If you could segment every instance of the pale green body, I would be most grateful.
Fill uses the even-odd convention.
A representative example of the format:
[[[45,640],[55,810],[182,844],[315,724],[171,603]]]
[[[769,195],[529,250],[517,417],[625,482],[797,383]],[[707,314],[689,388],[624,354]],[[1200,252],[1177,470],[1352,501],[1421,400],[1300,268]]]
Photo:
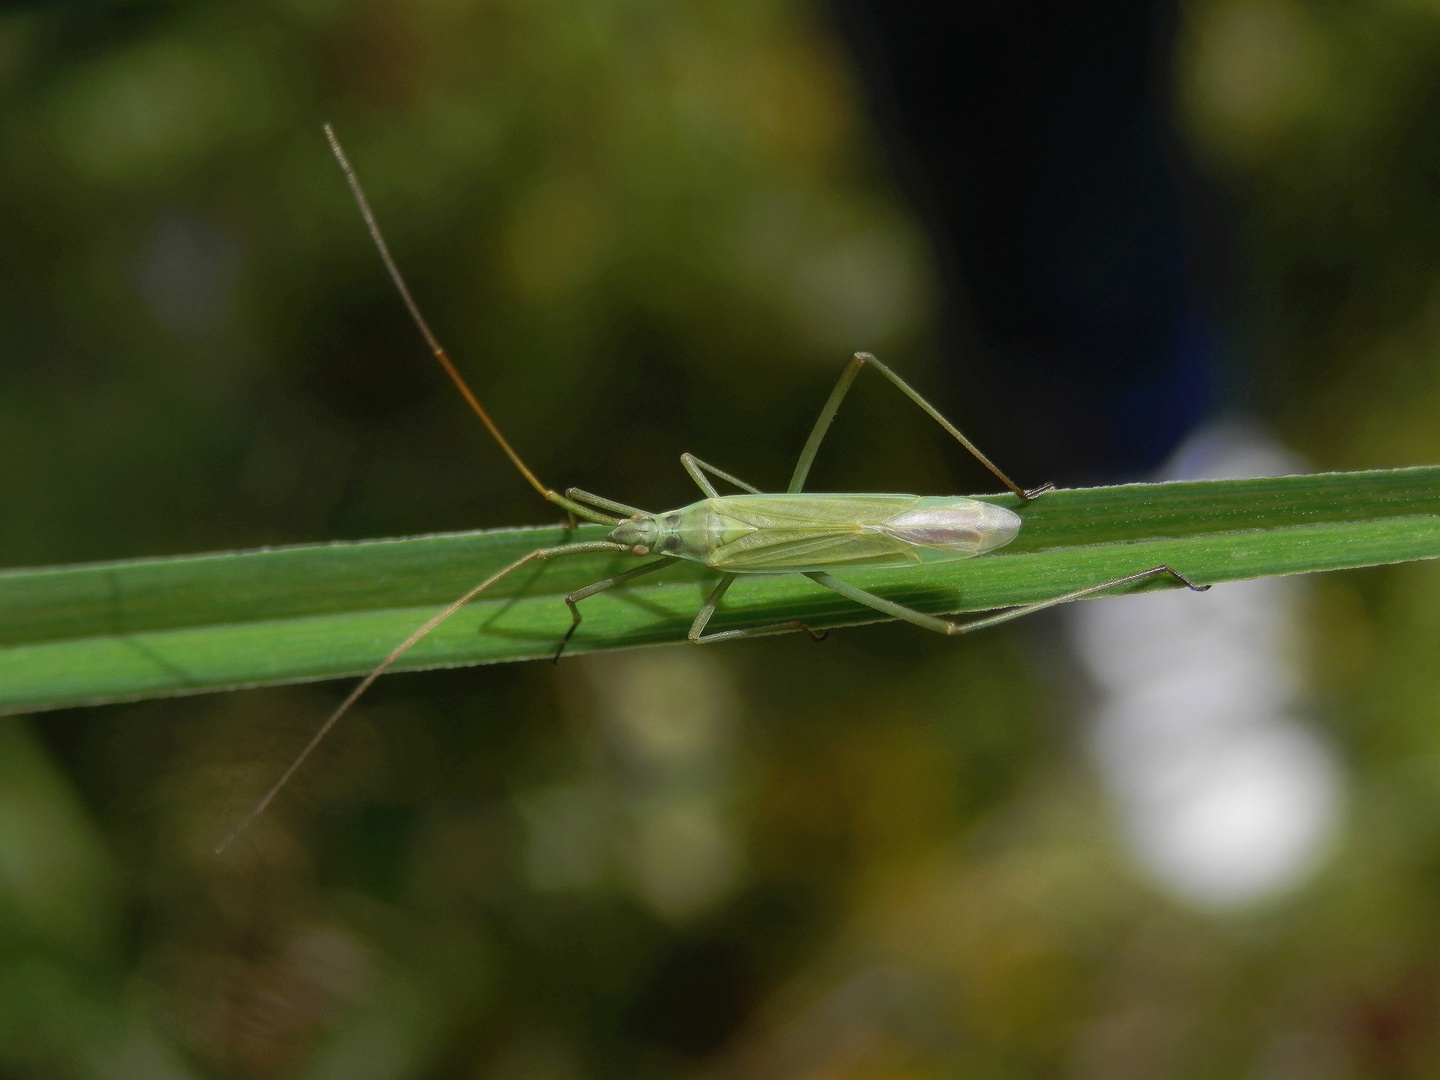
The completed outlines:
[[[565,598],[573,619],[555,654],[556,661],[581,622],[578,602],[666,566],[670,557],[692,561],[722,572],[692,624],[687,638],[699,644],[799,629],[817,641],[821,636],[799,619],[706,634],[706,627],[731,584],[742,574],[803,574],[817,584],[870,609],[945,635],[963,634],[1065,602],[1165,574],[1196,591],[1205,590],[1167,566],[1157,566],[964,624],[926,614],[833,577],[828,571],[859,567],[895,567],[970,558],[1010,543],[1020,531],[1021,517],[1002,507],[971,498],[882,494],[809,494],[802,491],[817,450],[852,382],[863,366],[870,364],[940,425],[1025,503],[1051,486],[1025,491],[994,466],[963,434],[893,372],[867,353],[855,353],[825,405],[798,460],[786,494],[769,494],[686,453],[683,464],[707,498],[675,511],[653,514],[572,488],[563,496],[545,487],[523,462],[477,400],[424,321],[386,247],[358,181],[328,125],[325,133],[342,167],[383,260],[430,349],[511,461],[540,495],[578,519],[614,527],[606,540],[537,548],[494,573],[420,626],[382,660],[320,727],[316,735],[240,826],[216,850],[222,850],[262,812],[333,726],[376,679],[421,639],[492,585],[528,563],[573,554],[623,551],[636,556],[663,556],[573,592]],[[720,496],[707,477],[707,473],[752,494]]]
[[[619,525],[610,538],[647,554],[668,555],[734,574],[798,573],[859,567],[907,566],[932,561],[949,561],[976,556],[1009,543],[1018,533],[1022,519],[1009,510],[984,501],[956,496],[921,496],[897,494],[853,494],[794,493],[714,496],[675,511],[658,514],[639,513]]]

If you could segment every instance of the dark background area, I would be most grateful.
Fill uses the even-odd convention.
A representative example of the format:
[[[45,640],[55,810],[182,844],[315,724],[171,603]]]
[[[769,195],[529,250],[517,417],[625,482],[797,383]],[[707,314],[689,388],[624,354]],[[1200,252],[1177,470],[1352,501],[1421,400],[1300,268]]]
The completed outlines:
[[[859,60],[873,108],[902,182],[930,228],[949,305],[942,323],[949,356],[968,357],[968,395],[990,404],[975,421],[989,445],[1005,448],[1005,458],[1073,483],[1142,475],[1156,469],[1219,397],[1219,368],[1192,250],[1205,250],[1193,236],[1213,237],[1213,219],[1182,230],[1181,190],[1190,189],[1192,220],[1208,209],[1171,124],[1173,5],[1128,1],[1087,8],[1061,3],[854,3],[838,5],[839,23]]]

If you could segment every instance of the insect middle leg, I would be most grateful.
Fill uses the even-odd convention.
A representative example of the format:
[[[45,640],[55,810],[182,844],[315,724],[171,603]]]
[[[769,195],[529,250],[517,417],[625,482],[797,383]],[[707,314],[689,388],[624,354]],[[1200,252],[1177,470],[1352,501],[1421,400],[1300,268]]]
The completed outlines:
[[[681,457],[682,465],[706,495],[713,498],[718,497],[718,492],[705,476],[706,472],[751,494],[762,494],[760,489],[707,463],[690,453],[684,453]]]
[[[722,598],[739,575],[728,573],[723,575],[697,615],[687,636],[692,644],[706,644],[757,636],[766,636],[794,630],[801,630],[813,641],[823,641],[827,635],[825,631],[816,632],[801,620],[792,620],[754,628],[719,632],[708,636],[703,633]]]
[[[1193,591],[1202,592],[1209,589],[1210,585],[1198,585],[1166,564],[1064,594],[1041,602],[1019,606],[992,616],[986,616],[963,623],[922,613],[859,588],[823,572],[805,573],[806,577],[858,603],[929,630],[947,635],[958,635],[986,628],[1052,607],[1098,594],[1117,587],[1138,582],[1162,575],[1169,575]]]
[[[847,365],[824,407],[803,449],[787,490],[788,494],[801,491],[820,446],[832,423],[844,398],[862,368],[868,364],[876,369],[940,425],[1012,492],[1025,501],[1054,487],[1048,483],[1028,491],[1017,485],[936,409],[898,375],[868,352],[857,352]]]

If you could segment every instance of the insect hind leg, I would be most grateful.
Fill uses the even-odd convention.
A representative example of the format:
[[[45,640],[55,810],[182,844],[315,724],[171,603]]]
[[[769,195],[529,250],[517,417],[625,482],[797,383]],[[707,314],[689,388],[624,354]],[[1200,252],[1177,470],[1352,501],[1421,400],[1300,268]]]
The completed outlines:
[[[950,636],[973,632],[1026,616],[1048,608],[1100,594],[1108,590],[1167,574],[1192,591],[1201,592],[1209,590],[1210,585],[1199,585],[1166,564],[1066,593],[1042,602],[1019,606],[992,616],[987,616],[964,623],[923,613],[871,593],[822,572],[805,573],[806,577],[858,603],[929,630]]]
[[[707,599],[693,622],[687,637],[692,644],[708,644],[751,637],[768,636],[798,630],[804,633],[813,641],[823,641],[829,635],[824,631],[816,632],[801,620],[792,620],[760,627],[722,632],[705,635],[704,630],[714,613],[719,603],[738,575],[734,574],[725,574]]]

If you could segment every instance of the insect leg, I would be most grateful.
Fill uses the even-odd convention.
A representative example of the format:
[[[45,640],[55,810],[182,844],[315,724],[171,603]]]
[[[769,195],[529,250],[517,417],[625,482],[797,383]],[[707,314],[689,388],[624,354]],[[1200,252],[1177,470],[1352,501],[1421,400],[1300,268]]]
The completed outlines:
[[[862,368],[867,364],[874,367],[939,424],[1009,489],[1024,501],[1054,487],[1050,483],[1028,491],[1016,484],[984,455],[973,443],[899,376],[869,353],[857,352],[847,365],[825,405],[804,447],[787,490],[790,494],[801,491],[820,446],[845,396]]]
[[[960,633],[960,625],[945,619],[919,612],[893,601],[881,597],[822,572],[811,572],[804,575],[819,584],[851,600],[896,618],[912,623],[925,629],[944,634]]]
[[[626,516],[643,513],[639,508],[633,507],[589,493],[581,489],[572,487],[566,490],[566,498],[595,506],[596,507]]]
[[[265,811],[340,720],[379,677],[421,640],[491,586],[528,563],[573,554],[629,551],[625,546],[605,541],[597,541],[537,549],[514,561],[469,590],[420,626],[385,657],[350,693],[318,729],[310,741],[246,817],[214,850],[218,856]]]
[[[1096,595],[1111,589],[1166,574],[1193,591],[1202,592],[1209,589],[1210,585],[1198,585],[1165,564],[1064,594],[1041,602],[1015,607],[996,615],[987,616],[962,623],[922,613],[871,593],[822,572],[805,573],[806,577],[856,602],[929,630],[948,635],[962,634],[996,625],[1058,605]]]
[[[751,637],[772,635],[797,630],[804,632],[813,641],[821,641],[827,636],[824,631],[817,633],[800,620],[793,620],[761,627],[721,632],[709,635],[703,633],[721,600],[738,575],[725,573],[697,615],[688,634],[688,639],[695,644],[705,644]]]
[[[614,576],[591,584],[568,595],[565,600],[572,614],[572,626],[564,633],[551,663],[557,663],[565,649],[570,639],[581,623],[582,617],[577,606],[580,601],[654,571],[666,565],[673,565],[675,560],[662,557]]]
[[[726,573],[722,576],[696,616],[688,633],[689,640],[693,643],[700,643],[704,629],[712,617],[720,601],[739,575]]]
[[[718,497],[718,493],[703,473],[708,472],[712,475],[752,494],[764,494],[759,489],[750,484],[703,461],[692,454],[685,453],[681,455],[682,465],[706,495],[712,497]]]
[[[953,633],[962,633],[989,627],[1051,607],[1096,595],[1117,587],[1138,582],[1162,575],[1168,575],[1191,591],[1200,592],[1209,591],[1211,585],[1199,585],[1167,565],[1160,565],[1133,574],[1127,575],[1065,594],[1042,602],[1026,605],[992,616],[988,616],[960,625]]]

